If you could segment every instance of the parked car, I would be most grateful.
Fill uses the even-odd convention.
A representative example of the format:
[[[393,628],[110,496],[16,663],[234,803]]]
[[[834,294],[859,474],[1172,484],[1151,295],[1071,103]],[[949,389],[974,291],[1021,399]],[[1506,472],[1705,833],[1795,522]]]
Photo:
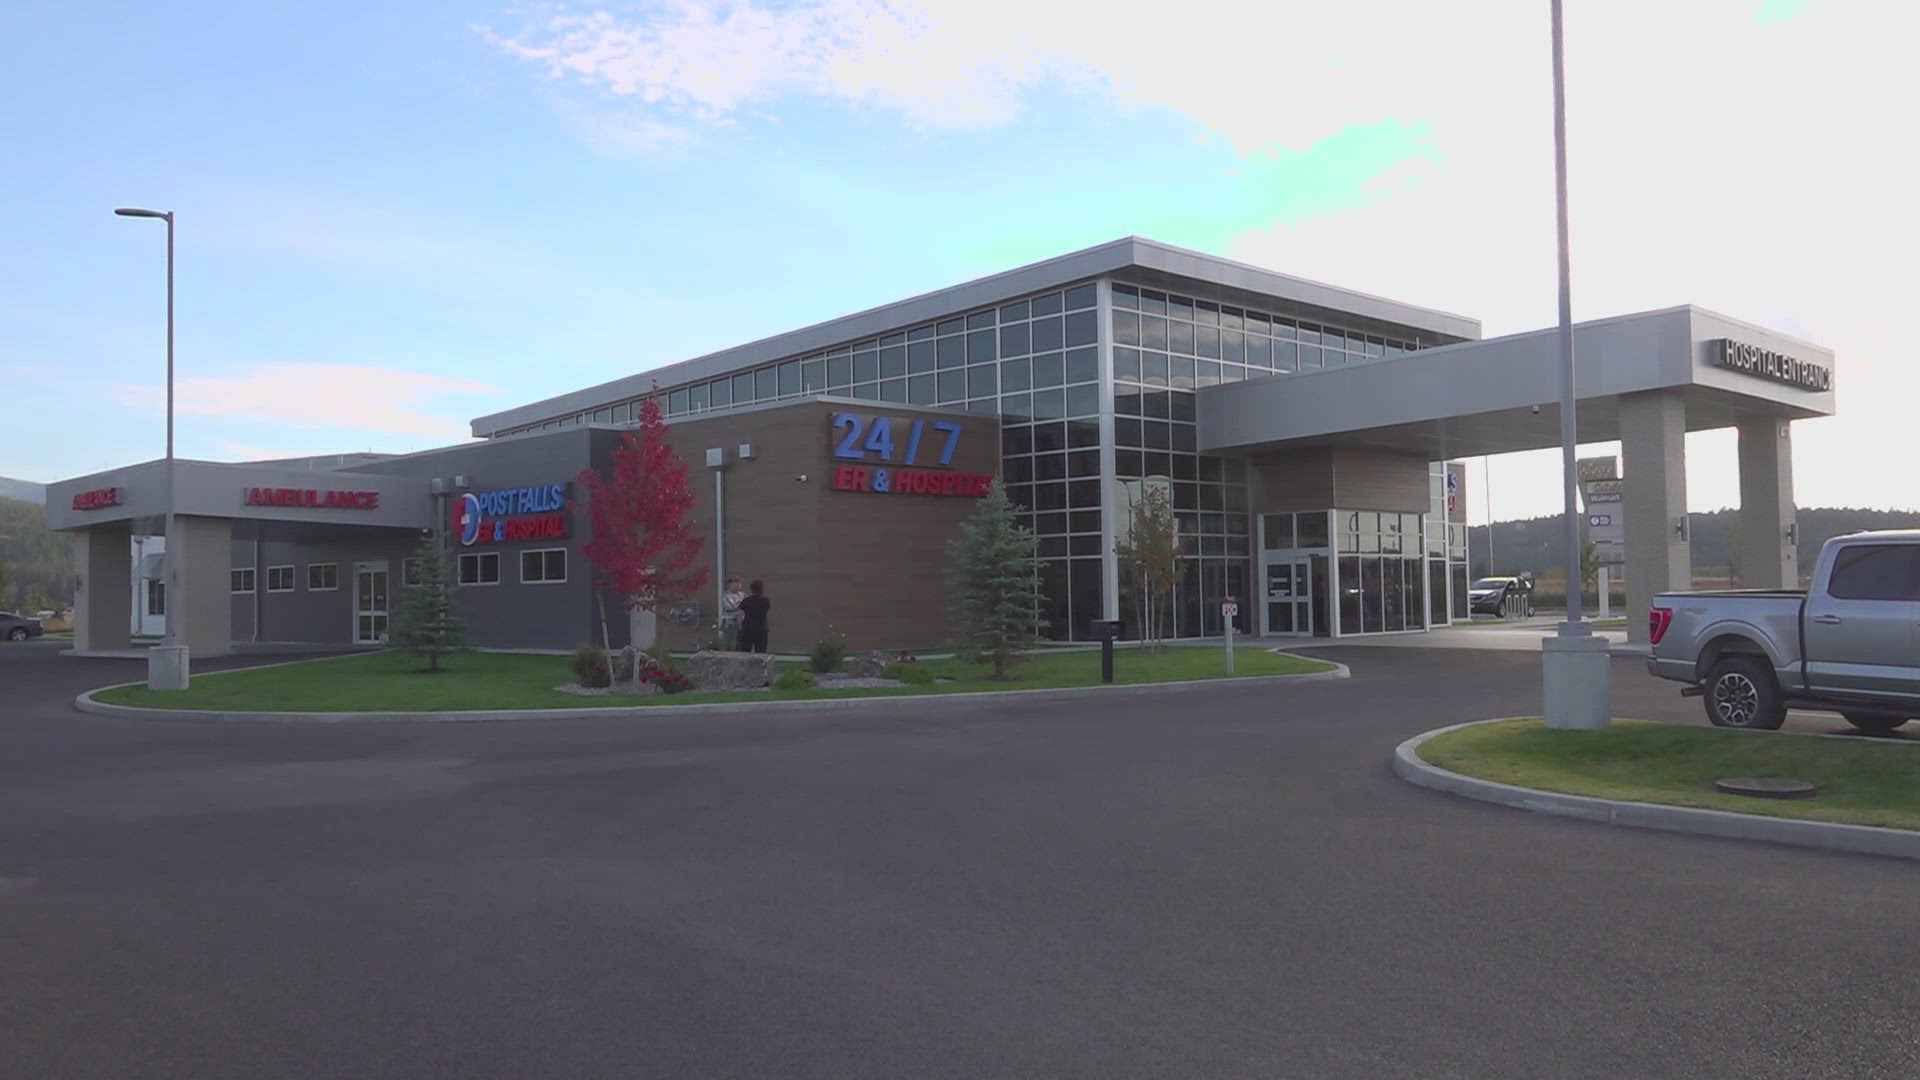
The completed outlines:
[[[1738,590],[1664,593],[1655,596],[1649,618],[1651,650],[1647,664],[1652,675],[1688,684],[1682,694],[1702,696],[1709,720],[1719,727],[1778,729],[1789,706],[1837,712],[1858,729],[1887,732],[1920,715],[1920,530],[1855,533],[1831,539],[1821,550],[1808,591]]]
[[[1519,598],[1521,587],[1520,579],[1513,577],[1485,577],[1472,582],[1468,591],[1470,614],[1489,614],[1503,617],[1508,613],[1509,602]]]
[[[19,641],[40,637],[44,631],[40,620],[17,614],[0,611],[0,638],[12,641]]]

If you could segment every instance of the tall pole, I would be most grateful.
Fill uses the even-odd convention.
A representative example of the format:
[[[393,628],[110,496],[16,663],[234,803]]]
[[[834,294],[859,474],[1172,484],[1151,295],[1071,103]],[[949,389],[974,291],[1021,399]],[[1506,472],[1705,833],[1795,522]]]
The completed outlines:
[[[175,516],[175,332],[174,213],[168,210],[163,216],[166,225],[167,243],[166,285],[167,289],[166,458],[166,482],[167,490],[165,523],[166,543],[162,551],[164,620],[162,646],[177,645],[176,616],[178,592],[175,579],[177,538]]]
[[[1567,619],[1560,624],[1555,636],[1543,639],[1543,719],[1548,729],[1603,729],[1610,725],[1609,641],[1593,632],[1583,618],[1579,561],[1579,527],[1576,450],[1575,379],[1571,309],[1562,0],[1551,0],[1551,19],[1559,294],[1559,336],[1562,381],[1560,409],[1566,546]]]
[[[175,217],[173,212],[123,206],[115,210],[116,216],[162,220],[166,226],[166,452],[164,472],[165,496],[165,543],[161,556],[164,629],[160,647],[149,652],[149,687],[155,689],[185,689],[188,677],[186,650],[178,645],[178,617],[181,605],[177,577],[179,538],[177,531],[175,477]]]
[[[1560,636],[1579,637],[1591,633],[1584,621],[1580,561],[1579,516],[1577,496],[1575,374],[1571,307],[1563,27],[1563,0],[1551,0],[1552,59],[1558,258],[1558,306],[1561,373],[1561,413],[1560,417],[1563,476],[1567,618],[1559,630]]]

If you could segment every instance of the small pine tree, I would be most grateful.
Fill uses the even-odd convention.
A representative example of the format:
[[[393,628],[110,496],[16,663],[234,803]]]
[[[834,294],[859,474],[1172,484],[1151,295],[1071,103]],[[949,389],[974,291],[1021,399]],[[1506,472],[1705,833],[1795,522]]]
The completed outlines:
[[[967,653],[975,660],[993,662],[995,679],[1005,679],[1007,667],[1038,642],[1043,594],[1035,535],[1019,522],[1002,483],[996,478],[961,529],[961,535],[952,543],[957,629]]]
[[[467,627],[454,594],[458,588],[453,561],[448,555],[442,535],[437,531],[423,538],[416,553],[416,581],[403,584],[401,599],[392,621],[390,641],[428,659],[427,672],[440,672],[439,655],[465,645]]]

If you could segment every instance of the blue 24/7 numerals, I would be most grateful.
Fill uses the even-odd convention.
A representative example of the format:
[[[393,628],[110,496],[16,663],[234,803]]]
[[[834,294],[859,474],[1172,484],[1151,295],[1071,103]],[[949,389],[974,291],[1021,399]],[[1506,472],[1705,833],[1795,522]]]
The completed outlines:
[[[834,446],[834,457],[867,462],[870,453],[877,453],[880,461],[890,463],[894,462],[893,418],[883,416],[868,418],[852,413],[838,413],[831,418],[833,429],[845,428],[845,433]],[[936,432],[944,433],[946,437],[939,453],[937,465],[950,466],[956,450],[961,428],[957,422],[937,421],[931,425]],[[911,466],[916,463],[925,423],[922,419],[914,419],[910,425],[903,464]],[[860,439],[864,431],[866,435],[864,442]]]

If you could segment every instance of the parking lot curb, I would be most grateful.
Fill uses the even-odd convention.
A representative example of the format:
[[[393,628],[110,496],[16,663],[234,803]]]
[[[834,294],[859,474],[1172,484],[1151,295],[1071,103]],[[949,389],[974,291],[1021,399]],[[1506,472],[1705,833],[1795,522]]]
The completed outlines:
[[[1395,774],[1413,784],[1473,799],[1540,813],[1577,818],[1600,823],[1745,840],[1754,840],[1854,853],[1920,859],[1920,831],[1803,820],[1556,793],[1467,776],[1431,764],[1419,757],[1418,748],[1429,739],[1460,729],[1512,719],[1498,718],[1453,725],[1418,735],[1396,746],[1392,764]]]
[[[764,715],[879,711],[906,706],[917,712],[933,708],[999,703],[1013,705],[1035,702],[1097,701],[1118,694],[1182,693],[1209,687],[1239,687],[1325,681],[1350,678],[1348,666],[1303,655],[1301,659],[1332,665],[1332,671],[1083,687],[920,694],[874,695],[844,698],[723,702],[680,705],[467,711],[406,712],[283,712],[157,709],[111,704],[96,700],[96,694],[123,686],[139,686],[138,682],[96,688],[78,696],[73,705],[82,712],[105,717],[140,720],[288,724],[443,723],[537,720],[679,718],[745,714]]]

